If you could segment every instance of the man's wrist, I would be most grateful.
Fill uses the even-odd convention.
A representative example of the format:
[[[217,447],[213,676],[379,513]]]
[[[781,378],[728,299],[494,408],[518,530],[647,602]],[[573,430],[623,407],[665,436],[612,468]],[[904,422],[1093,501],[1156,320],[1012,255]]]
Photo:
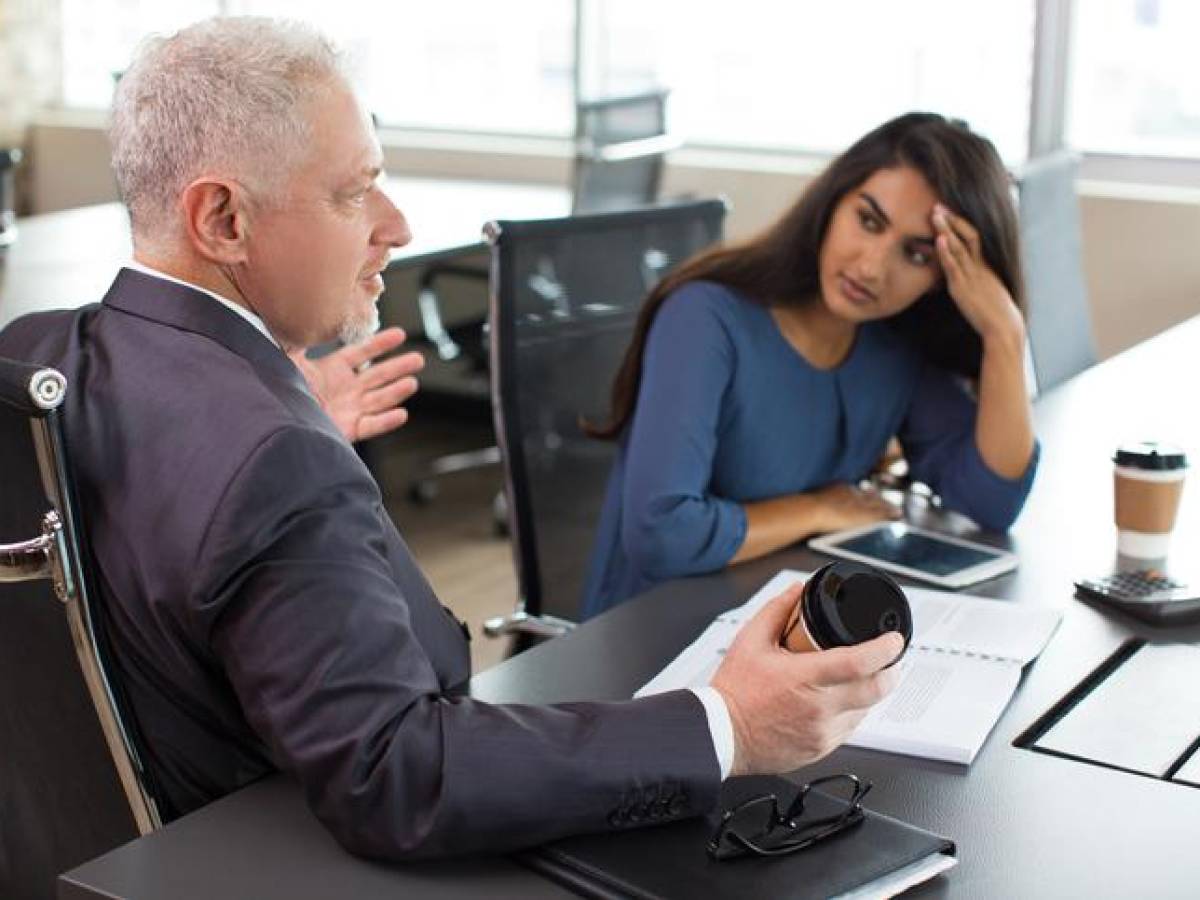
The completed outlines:
[[[703,706],[719,767],[722,782],[733,773],[736,753],[736,743],[732,720],[728,706],[724,698],[718,690],[709,685],[692,690]]]

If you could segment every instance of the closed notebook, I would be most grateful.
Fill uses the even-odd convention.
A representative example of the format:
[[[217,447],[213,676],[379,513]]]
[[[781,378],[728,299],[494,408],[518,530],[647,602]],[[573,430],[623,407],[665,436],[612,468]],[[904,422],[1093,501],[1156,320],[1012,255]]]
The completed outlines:
[[[723,811],[756,794],[773,793],[786,803],[796,794],[797,786],[781,778],[757,776],[730,780],[723,784],[719,806],[708,816],[669,824],[601,835],[580,836],[555,842],[521,855],[519,861],[583,895],[592,897],[677,898],[826,898],[852,893],[866,886],[888,883],[889,876],[906,871],[923,871],[903,884],[916,884],[953,864],[954,844],[946,838],[865,808],[863,823],[804,850],[775,858],[750,856],[724,861],[712,860],[705,849]],[[817,814],[824,812],[815,793],[809,797]]]

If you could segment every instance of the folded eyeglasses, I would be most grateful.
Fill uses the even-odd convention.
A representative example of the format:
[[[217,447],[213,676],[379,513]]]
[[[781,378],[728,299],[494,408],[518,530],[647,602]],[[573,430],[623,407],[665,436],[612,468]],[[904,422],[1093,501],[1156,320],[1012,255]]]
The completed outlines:
[[[782,811],[776,794],[763,794],[743,801],[724,813],[708,844],[708,854],[718,861],[749,855],[779,856],[803,850],[856,826],[863,821],[862,800],[873,786],[849,772],[816,779],[802,786],[789,806]],[[806,804],[813,789],[818,789],[822,807],[832,810],[829,814],[806,818]]]

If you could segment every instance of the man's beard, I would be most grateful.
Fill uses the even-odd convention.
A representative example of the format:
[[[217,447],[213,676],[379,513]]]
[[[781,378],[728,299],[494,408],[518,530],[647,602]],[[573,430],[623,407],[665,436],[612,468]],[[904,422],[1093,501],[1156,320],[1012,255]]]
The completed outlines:
[[[357,344],[366,340],[378,331],[381,325],[380,316],[377,305],[372,303],[368,315],[352,313],[347,315],[341,324],[338,334],[339,340],[345,345]]]

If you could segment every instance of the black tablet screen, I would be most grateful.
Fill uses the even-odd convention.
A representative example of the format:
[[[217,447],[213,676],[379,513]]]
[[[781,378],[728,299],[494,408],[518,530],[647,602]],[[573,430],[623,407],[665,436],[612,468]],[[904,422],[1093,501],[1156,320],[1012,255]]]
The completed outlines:
[[[999,555],[934,539],[922,534],[884,527],[854,538],[837,542],[839,547],[862,555],[890,562],[937,576],[945,576],[994,559]]]

